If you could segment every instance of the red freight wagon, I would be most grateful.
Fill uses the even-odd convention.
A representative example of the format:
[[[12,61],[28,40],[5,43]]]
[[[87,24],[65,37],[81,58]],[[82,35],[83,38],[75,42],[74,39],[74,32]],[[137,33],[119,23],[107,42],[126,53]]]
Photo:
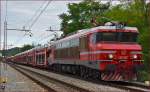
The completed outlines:
[[[36,61],[35,60],[35,49],[30,49],[32,50],[28,50],[26,53],[26,55],[27,61],[26,61],[28,65],[35,66]]]
[[[35,61],[36,61],[35,65],[39,67],[43,68],[47,67],[47,47],[39,47],[41,48],[36,48],[35,53]]]

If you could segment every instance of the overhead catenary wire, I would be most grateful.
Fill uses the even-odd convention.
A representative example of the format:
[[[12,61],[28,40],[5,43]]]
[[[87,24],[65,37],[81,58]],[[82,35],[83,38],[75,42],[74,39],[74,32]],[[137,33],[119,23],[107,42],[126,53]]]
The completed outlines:
[[[48,35],[38,40],[38,42],[40,42],[46,39],[50,36],[54,34],[49,34],[51,35]]]
[[[33,21],[35,17],[36,15],[37,17],[37,15],[42,8],[42,6],[43,8],[46,2],[45,0],[35,12],[33,16],[23,25],[23,26],[27,27],[25,26],[29,25],[29,23]]]
[[[53,32],[50,34],[38,40],[38,42],[41,42],[47,39],[48,41],[48,38],[49,38],[49,41],[53,39],[57,39],[59,36],[57,32],[55,30],[54,34]],[[50,39],[49,37],[51,37]],[[54,36],[52,36],[52,35],[53,35]]]
[[[30,30],[38,20],[42,14],[46,9],[48,7],[52,0],[51,0],[49,1],[48,2],[44,7],[43,9],[39,14],[34,20],[29,27]]]
[[[35,12],[31,18],[22,26],[25,27],[28,25],[29,25],[30,21],[31,23],[37,14],[38,14],[42,7],[44,7],[45,3],[47,2],[45,0]],[[24,36],[25,38],[26,33],[23,35],[23,37],[19,37],[16,41],[15,40],[13,44],[16,44],[19,43],[22,39],[23,41]]]
[[[36,38],[41,38],[42,38],[37,40],[37,39],[36,40],[37,42],[41,42],[44,41],[44,40],[49,38],[49,40],[52,40],[55,37],[58,36],[58,33],[56,31],[60,31],[60,30],[51,30],[51,26],[50,29],[46,31],[50,31],[51,30],[52,33],[49,34],[50,34],[41,38],[42,35],[45,34],[45,32],[42,34],[38,36]],[[53,35],[54,37],[51,37]],[[48,27],[49,28],[49,27]],[[55,31],[55,32],[54,31]],[[50,37],[51,37],[51,38]],[[35,42],[35,41],[34,42]]]
[[[48,1],[46,5],[45,2],[40,7],[35,13],[32,18],[30,19],[32,23],[31,23],[31,25],[29,25],[29,29],[31,29],[32,27],[38,20],[42,14],[46,9],[51,2],[52,0]],[[25,37],[26,34],[23,36],[22,39],[19,38],[19,39],[16,40],[15,44],[18,44],[18,42],[19,42],[24,39],[23,38]],[[42,7],[43,9],[40,11],[40,13],[37,12],[40,10]],[[24,26],[26,26],[27,25],[27,21],[26,24]],[[36,17],[34,18],[34,17]],[[43,7],[44,7],[44,8]],[[38,15],[37,14],[38,14]],[[36,15],[37,15],[37,16]],[[30,32],[31,33],[31,32]]]
[[[37,39],[38,39],[38,42],[41,41],[42,39],[44,40],[43,38],[45,38],[45,37],[41,38],[41,36],[45,35],[46,33],[44,32],[44,33],[42,33],[41,35],[39,35],[40,36],[34,37],[36,39],[37,42]],[[46,28],[49,28],[49,27],[46,27]],[[41,38],[41,39],[38,39],[38,38]],[[49,36],[51,36],[49,35]],[[34,41],[34,42],[36,42]],[[47,36],[46,36],[47,37]]]

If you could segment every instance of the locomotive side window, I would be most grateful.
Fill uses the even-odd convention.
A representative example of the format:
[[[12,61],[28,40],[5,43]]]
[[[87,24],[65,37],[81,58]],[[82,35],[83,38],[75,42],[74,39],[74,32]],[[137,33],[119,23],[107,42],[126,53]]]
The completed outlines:
[[[54,53],[55,54],[55,58],[59,59],[68,58],[79,58],[79,49],[78,51],[79,43],[79,38],[73,38],[75,39],[71,39],[66,41],[62,41],[60,46],[57,46],[57,45],[61,43],[58,43],[56,44],[56,49]]]
[[[98,37],[96,33],[93,33],[90,38],[90,42],[94,44],[96,43],[96,39],[98,39],[101,37],[99,35]],[[95,37],[97,36],[97,38]]]
[[[80,40],[80,50],[88,50],[88,38],[86,37],[81,37]]]

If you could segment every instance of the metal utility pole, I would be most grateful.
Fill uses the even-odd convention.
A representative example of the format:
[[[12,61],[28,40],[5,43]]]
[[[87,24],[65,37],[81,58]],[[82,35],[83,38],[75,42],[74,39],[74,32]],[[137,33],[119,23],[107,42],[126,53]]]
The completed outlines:
[[[7,45],[8,47],[7,42],[7,34],[8,30],[14,30],[21,31],[30,32],[31,34],[31,30],[26,30],[23,26],[23,29],[8,29],[7,26],[7,21],[5,19],[4,24],[4,38],[3,51],[4,60],[6,60],[7,52]]]
[[[7,44],[7,21],[4,21],[4,37],[3,50],[3,55],[5,59],[6,56]]]
[[[4,62],[6,61],[7,49],[7,21],[5,19],[4,24],[4,37],[3,50]],[[7,70],[7,64],[4,63],[4,70]]]

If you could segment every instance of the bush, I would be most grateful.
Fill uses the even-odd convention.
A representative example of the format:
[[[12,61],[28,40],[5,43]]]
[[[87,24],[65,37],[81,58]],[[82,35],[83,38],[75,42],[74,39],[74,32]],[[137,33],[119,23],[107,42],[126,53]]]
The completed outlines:
[[[139,72],[140,77],[138,77],[138,81],[144,82],[150,80],[150,74],[146,71],[144,70]]]

